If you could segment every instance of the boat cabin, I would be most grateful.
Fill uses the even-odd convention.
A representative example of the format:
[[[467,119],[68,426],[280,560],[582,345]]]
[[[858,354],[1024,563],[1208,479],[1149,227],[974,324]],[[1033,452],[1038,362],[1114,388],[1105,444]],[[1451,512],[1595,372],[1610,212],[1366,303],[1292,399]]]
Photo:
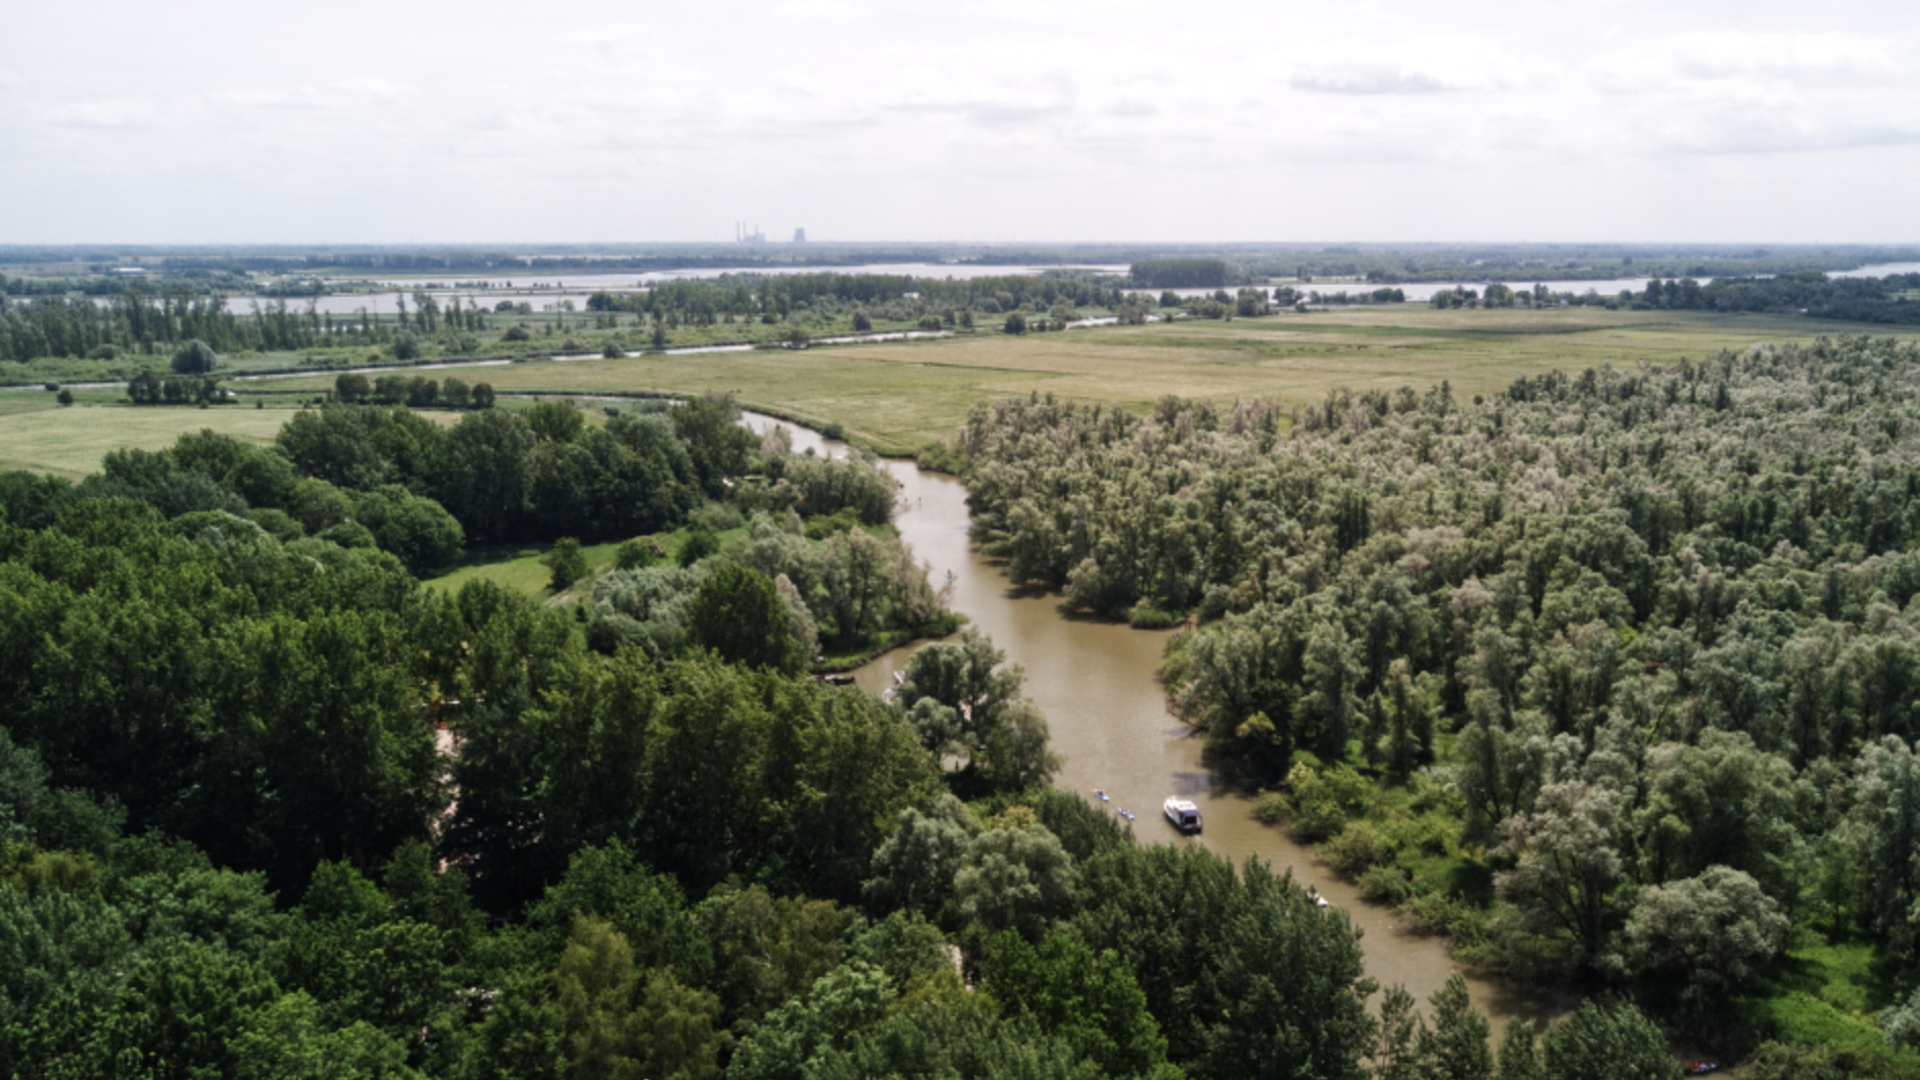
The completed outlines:
[[[1194,834],[1202,831],[1202,818],[1195,804],[1190,801],[1170,796],[1163,806],[1164,813],[1171,824],[1177,829],[1184,833]]]

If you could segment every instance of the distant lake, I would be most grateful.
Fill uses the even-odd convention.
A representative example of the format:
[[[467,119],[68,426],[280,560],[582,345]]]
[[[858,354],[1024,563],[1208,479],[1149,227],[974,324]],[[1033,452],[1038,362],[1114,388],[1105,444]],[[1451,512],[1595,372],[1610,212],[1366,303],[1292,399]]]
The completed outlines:
[[[455,272],[404,279],[379,279],[379,283],[401,287],[392,292],[331,295],[318,298],[318,312],[352,316],[364,307],[370,314],[396,314],[401,297],[413,308],[411,292],[421,282],[486,281],[487,288],[434,288],[425,290],[444,308],[448,297],[473,302],[490,311],[499,300],[531,303],[535,312],[571,300],[576,310],[583,309],[587,297],[594,292],[633,292],[655,283],[683,280],[712,280],[724,275],[754,274],[766,276],[819,273],[904,275],[917,278],[965,280],[993,276],[1034,276],[1053,270],[1078,270],[1124,276],[1131,268],[1126,265],[1085,264],[1050,266],[997,264],[877,263],[846,266],[781,266],[679,269],[666,271],[468,276]],[[229,307],[232,311],[249,314],[252,297],[230,297]],[[288,298],[289,309],[305,310],[311,298]],[[260,299],[263,309],[270,301]]]
[[[1130,268],[1122,265],[1047,266],[901,263],[830,267],[752,267],[641,272],[487,277],[489,289],[426,289],[445,308],[449,298],[458,298],[463,305],[470,300],[489,312],[499,300],[530,303],[536,313],[570,300],[576,310],[584,310],[586,299],[593,291],[632,292],[657,282],[717,278],[724,274],[783,274],[806,273],[891,274],[930,279],[968,280],[979,277],[1036,275],[1056,268],[1085,270],[1123,276]],[[1382,287],[1400,288],[1409,302],[1423,303],[1457,284],[1484,294],[1485,280],[1383,285],[1353,282],[1299,283],[1280,281],[1269,288],[1290,284],[1303,293],[1317,291],[1323,295],[1368,293]],[[363,308],[375,315],[394,315],[402,298],[412,310],[411,286],[402,291],[324,296],[317,299],[317,311],[338,316],[353,315]],[[1615,295],[1622,291],[1644,292],[1646,277],[1588,280],[1503,279],[1503,283],[1517,291],[1530,291],[1537,281],[1556,293]],[[1832,277],[1858,278],[1920,272],[1920,263],[1892,263],[1831,272]],[[256,299],[264,310],[272,300],[238,295],[229,299],[229,311],[247,315]],[[1181,297],[1208,296],[1214,289],[1174,289]],[[312,299],[288,298],[288,309],[304,311]],[[458,279],[452,274],[415,281]],[[389,279],[382,283],[409,286],[405,280]],[[1695,278],[1704,286],[1712,277]]]

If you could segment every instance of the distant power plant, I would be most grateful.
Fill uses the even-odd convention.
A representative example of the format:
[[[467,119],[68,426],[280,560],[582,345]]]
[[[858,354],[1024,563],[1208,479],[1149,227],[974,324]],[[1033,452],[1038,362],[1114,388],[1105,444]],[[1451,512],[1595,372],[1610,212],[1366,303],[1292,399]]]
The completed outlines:
[[[768,238],[758,225],[754,225],[750,231],[745,221],[736,221],[736,242],[748,244],[764,244],[768,242]],[[798,227],[794,230],[793,243],[807,243],[806,231],[804,227]]]

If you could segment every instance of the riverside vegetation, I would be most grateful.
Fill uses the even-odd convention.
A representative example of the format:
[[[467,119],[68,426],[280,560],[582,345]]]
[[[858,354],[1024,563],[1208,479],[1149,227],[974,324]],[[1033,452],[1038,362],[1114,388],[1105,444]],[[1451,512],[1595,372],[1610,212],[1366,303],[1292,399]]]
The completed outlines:
[[[577,1076],[1361,1077],[1367,1055],[1416,1066],[1486,1042],[1456,983],[1437,1005],[1434,1028],[1399,1011],[1385,1035],[1366,1011],[1357,935],[1257,861],[1236,868],[1196,848],[1144,847],[1079,798],[1050,790],[1046,725],[993,645],[975,634],[916,652],[892,703],[802,677],[805,625],[856,627],[830,580],[885,555],[856,538],[892,505],[863,464],[786,460],[778,441],[743,444],[721,402],[699,401],[585,438],[561,412],[475,413],[444,433],[399,411],[344,405],[295,419],[271,450],[204,433],[159,453],[122,453],[80,484],[18,472],[0,476],[0,633],[12,662],[0,678],[0,1068],[12,1076],[508,1077]],[[492,536],[528,529],[542,445],[660,469],[646,515],[754,515],[748,544],[678,543],[680,569],[658,574],[656,545],[635,538],[588,607],[548,606],[484,581],[449,592],[424,588],[409,570],[470,529]],[[1567,1076],[1616,1075],[1560,1066],[1596,1039],[1622,1061],[1663,1061],[1657,1033],[1629,1009],[1586,1011],[1533,1048],[1523,1032],[1508,1056]],[[796,510],[836,502],[815,555]],[[594,513],[592,499],[570,504],[596,529],[636,527]],[[886,583],[871,573],[858,605],[889,606]]]
[[[1297,781],[1268,806],[1361,854],[1351,862],[1457,935],[1517,946],[1512,974],[1610,985],[1614,995],[1544,1034],[1516,1027],[1496,1055],[1458,985],[1419,1018],[1391,987],[1372,1018],[1352,929],[1256,862],[1236,869],[1196,848],[1139,848],[1076,798],[1049,791],[1045,726],[990,643],[974,636],[916,653],[895,703],[822,687],[799,676],[815,645],[951,629],[874,507],[892,495],[864,463],[827,464],[736,433],[726,401],[695,398],[676,408],[474,410],[446,429],[397,407],[336,406],[298,415],[270,448],[199,434],[160,452],[124,452],[79,485],[14,473],[0,480],[0,593],[9,652],[0,771],[0,939],[17,962],[0,979],[0,1058],[20,1075],[666,1075],[1614,1077],[1671,1075],[1663,1035],[1640,1010],[1736,1044],[1771,1031],[1752,1075],[1909,1069],[1912,1059],[1860,1043],[1859,1014],[1900,1004],[1905,969],[1856,935],[1878,876],[1827,874],[1824,843],[1884,839],[1867,805],[1903,806],[1896,752],[1883,798],[1862,779],[1877,729],[1854,703],[1807,761],[1769,743],[1725,744],[1698,704],[1705,668],[1637,651],[1660,628],[1602,605],[1560,629],[1611,628],[1621,662],[1677,682],[1638,756],[1613,719],[1561,730],[1537,688],[1550,609],[1510,554],[1551,533],[1555,507],[1504,470],[1461,488],[1506,487],[1488,534],[1460,511],[1489,599],[1469,611],[1475,650],[1487,624],[1514,640],[1514,700],[1492,715],[1449,710],[1428,638],[1362,694],[1361,625],[1313,653],[1345,676],[1274,689],[1295,640],[1266,628],[1240,638],[1263,708],[1206,715],[1220,763],[1255,784]],[[1428,608],[1452,606],[1392,541],[1416,512],[1442,519],[1388,482],[1426,467],[1382,451],[1372,475],[1355,464],[1413,424],[1433,425],[1432,462],[1493,416],[1577,461],[1559,417],[1605,392],[1549,375],[1472,408],[1448,395],[1352,395],[1292,420],[1270,402],[1226,411],[1175,401],[1142,419],[1033,401],[995,411],[1028,441],[1148,451],[1141,502],[1135,538],[1168,555],[1206,533],[1162,464],[1196,477],[1314,447],[1267,497],[1287,514],[1239,519],[1240,575],[1153,573],[1087,607],[1156,623],[1191,605],[1210,620],[1168,668],[1192,716],[1204,712],[1194,661],[1206,636],[1283,624],[1301,596],[1346,603],[1347,569],[1411,573]],[[1905,443],[1871,411],[1902,401],[1911,352],[1889,342],[1845,342],[1759,368],[1754,357],[1635,376],[1635,400],[1673,420],[1741,411],[1800,364],[1831,373],[1830,437],[1863,439],[1840,488]],[[1598,877],[1543,884],[1597,909],[1598,948],[1527,918],[1524,896],[1493,876],[1525,869],[1529,851],[1470,837],[1456,769],[1466,723],[1480,722],[1529,795],[1527,837],[1598,839]],[[1782,758],[1794,804],[1782,858],[1681,873],[1719,796],[1682,790],[1694,749],[1748,806],[1772,807]],[[553,606],[480,581],[448,592],[419,585],[474,541],[615,543],[618,570],[596,578],[556,556]],[[1837,565],[1841,651],[1896,624],[1867,621],[1879,575],[1905,547],[1882,525],[1880,549],[1807,546],[1790,579],[1807,595]],[[1718,632],[1687,663],[1727,641],[1779,545],[1756,563],[1713,562],[1716,605],[1657,611],[1683,639],[1710,609]],[[1014,441],[985,419],[943,456],[981,483]],[[1641,790],[1665,775],[1666,861],[1644,870]],[[1748,1012],[1716,1013],[1692,976],[1720,963]],[[1702,466],[1687,503],[1650,470],[1650,486],[1699,511],[1734,481]],[[1857,1006],[1842,1015],[1821,966],[1860,973]],[[1684,516],[1666,526],[1718,560],[1709,526]],[[1710,426],[1674,429],[1658,460],[1721,460],[1676,448]],[[1613,832],[1585,832],[1594,800],[1614,800]],[[1331,489],[1360,490],[1360,502],[1316,518]],[[1546,796],[1576,782],[1598,793],[1567,807]],[[1316,709],[1354,725],[1335,748]],[[1245,333],[1247,321],[1159,333]],[[1686,974],[1661,996],[1655,971]]]
[[[0,1070],[22,1077],[216,1075],[238,1077],[1324,1077],[1491,1074],[1487,1032],[1456,980],[1422,1020],[1397,993],[1375,1020],[1352,925],[1255,860],[1237,868],[1197,847],[1145,846],[1079,797],[1051,790],[1046,724],[993,644],[973,633],[916,652],[891,703],[801,675],[811,632],[857,634],[871,611],[940,620],[927,594],[898,593],[883,526],[893,498],[867,463],[814,461],[735,428],[725,402],[703,399],[596,428],[557,404],[518,415],[484,409],[443,430],[399,409],[341,405],[297,416],[267,449],[198,433],[161,452],[122,452],[80,484],[18,472],[0,478],[0,696]],[[416,577],[468,536],[512,536],[547,527],[536,506],[598,536],[689,522],[668,568],[657,536],[630,537],[586,599],[567,543],[549,564],[572,590],[551,606],[486,581],[429,590]],[[1502,1078],[1671,1075],[1660,1033],[1630,1006],[1589,1007],[1542,1037],[1518,1027],[1503,1045]]]
[[[1920,766],[1915,604],[1920,602],[1920,347],[1887,339],[1850,337],[1801,346],[1760,346],[1694,363],[1523,377],[1502,394],[1461,402],[1448,389],[1333,394],[1314,407],[1164,400],[1146,416],[1031,397],[977,408],[960,434],[977,537],[1015,579],[1058,587],[1068,607],[1149,626],[1197,620],[1169,649],[1164,678],[1179,711],[1203,732],[1217,769],[1269,794],[1261,807],[1418,924],[1452,936],[1456,957],[1512,978],[1604,988],[1638,1002],[1681,1034],[1741,1054],[1771,1036],[1770,1068],[1912,1074],[1920,1032]],[[1868,994],[1823,987],[1820,971],[1848,953],[1869,961]]]

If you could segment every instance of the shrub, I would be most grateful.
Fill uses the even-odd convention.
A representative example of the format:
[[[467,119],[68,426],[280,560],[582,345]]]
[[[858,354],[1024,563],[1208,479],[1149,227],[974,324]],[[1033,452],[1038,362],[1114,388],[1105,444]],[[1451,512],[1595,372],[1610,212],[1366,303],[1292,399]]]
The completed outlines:
[[[1155,607],[1144,597],[1131,608],[1126,616],[1131,627],[1139,629],[1162,629],[1180,625],[1185,622],[1185,616],[1181,614],[1162,610]]]
[[[1332,867],[1349,876],[1356,876],[1369,869],[1390,861],[1394,853],[1388,841],[1372,823],[1363,821],[1349,823],[1337,836],[1320,847],[1321,854]]]
[[[217,363],[217,356],[211,347],[201,340],[193,339],[173,355],[171,365],[173,371],[182,374],[204,374],[212,371]]]
[[[1363,896],[1372,901],[1398,905],[1408,900],[1413,894],[1413,884],[1404,871],[1397,867],[1381,865],[1369,868],[1358,878],[1358,885]]]
[[[587,576],[588,569],[579,539],[569,537],[556,540],[552,548],[541,560],[551,571],[551,586],[557,592],[569,588],[576,582]]]
[[[1298,762],[1288,774],[1287,783],[1290,794],[1293,830],[1296,836],[1307,842],[1316,842],[1338,834],[1345,826],[1349,815],[1364,809],[1370,798],[1371,790],[1367,780],[1350,766],[1342,764],[1322,773],[1305,762]]]
[[[1276,825],[1289,818],[1289,810],[1286,796],[1277,792],[1262,792],[1254,801],[1252,811],[1257,820],[1266,825]]]
[[[616,550],[615,559],[616,568],[623,571],[643,568],[654,565],[663,559],[666,553],[658,541],[651,537],[640,537],[627,540],[620,544]]]
[[[720,544],[717,538],[712,532],[705,529],[697,528],[691,531],[682,545],[679,553],[678,562],[681,567],[690,567],[701,560],[718,552]]]

